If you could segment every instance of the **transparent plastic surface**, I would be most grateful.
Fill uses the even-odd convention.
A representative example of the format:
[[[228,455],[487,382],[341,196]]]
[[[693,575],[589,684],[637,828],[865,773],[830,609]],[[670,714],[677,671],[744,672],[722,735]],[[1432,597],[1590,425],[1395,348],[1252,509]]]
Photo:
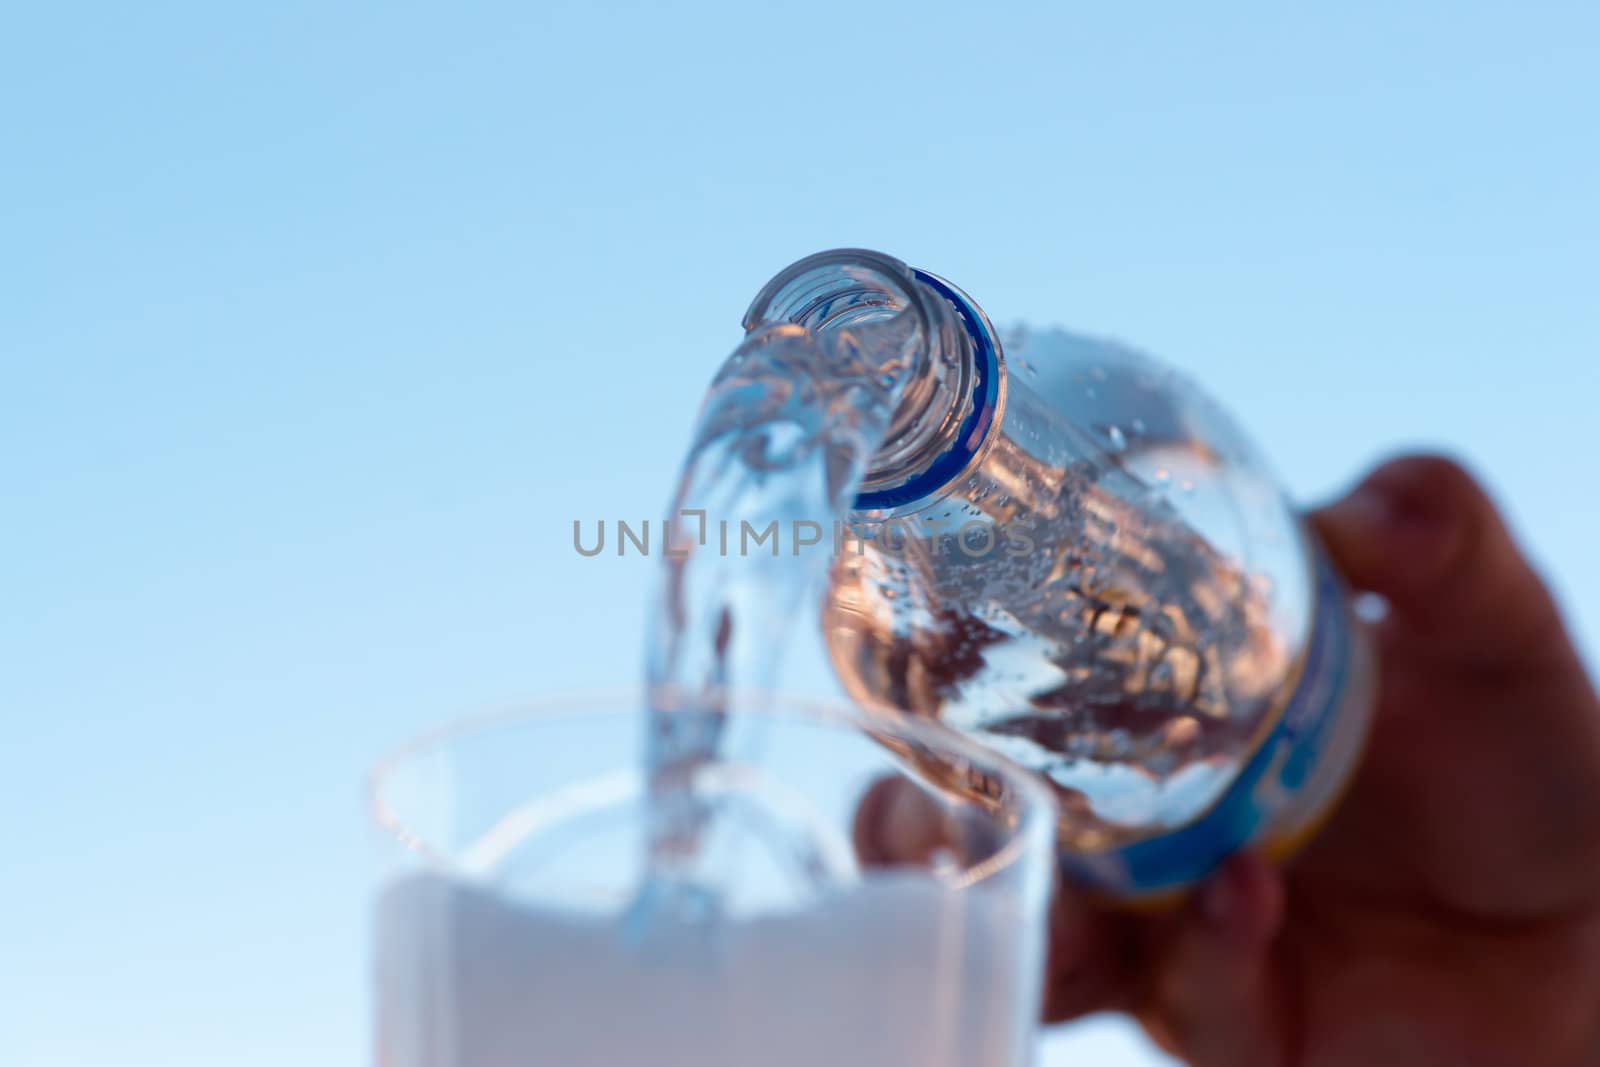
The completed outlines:
[[[702,537],[663,569],[647,678],[687,690],[767,683],[787,643],[787,628],[825,567],[831,566],[822,620],[830,653],[847,689],[859,702],[936,717],[1045,775],[1059,790],[1062,844],[1084,852],[1118,847],[1183,827],[1213,807],[1256,751],[1293,693],[1311,631],[1314,563],[1297,520],[1260,457],[1220,410],[1187,380],[1135,350],[1054,330],[997,336],[984,312],[951,284],[878,253],[846,249],[811,256],[783,270],[759,294],[745,317],[746,339],[714,379],[671,510],[733,529],[849,526],[832,561],[797,549],[780,560]],[[716,751],[717,708],[693,719],[657,720],[650,762],[660,801],[659,869],[693,860],[700,813],[672,799],[673,776]],[[1222,833],[1212,848],[1238,843]]]
[[[823,621],[834,661],[850,693],[865,703],[899,707],[938,718],[1049,777],[1060,790],[1063,843],[1084,850],[1116,845],[1178,827],[1204,811],[1225,789],[1288,694],[1309,623],[1312,569],[1298,521],[1260,457],[1223,413],[1184,377],[1129,348],[1058,331],[1013,331],[1002,339],[1004,382],[998,426],[966,472],[937,493],[890,510],[855,515],[871,535],[836,560]]]
[[[648,878],[651,797],[637,747],[641,714],[698,713],[699,705],[666,694],[569,701],[463,724],[409,745],[384,763],[373,777],[372,804],[389,860],[376,898],[376,1062],[387,1067],[504,1067],[545,1062],[570,1067],[700,1067],[918,1064],[939,1067],[1026,1064],[1040,995],[1044,915],[1052,867],[1054,808],[1047,788],[1003,759],[931,722],[757,698],[723,698],[719,750],[681,783],[715,817],[703,828],[697,874],[710,906],[702,915],[664,911],[643,931],[631,921]],[[859,863],[852,832],[863,798],[878,782],[906,774],[906,754],[925,767],[984,777],[997,785],[985,804],[968,803],[911,774],[945,828],[943,852],[931,868],[879,868]]]

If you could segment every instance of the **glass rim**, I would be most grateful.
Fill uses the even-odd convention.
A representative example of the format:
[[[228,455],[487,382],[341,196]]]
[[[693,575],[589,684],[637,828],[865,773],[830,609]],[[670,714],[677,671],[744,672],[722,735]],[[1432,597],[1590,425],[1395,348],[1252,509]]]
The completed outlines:
[[[760,690],[734,689],[724,694],[731,713],[783,717],[910,741],[967,762],[1001,779],[1018,798],[1019,819],[992,855],[962,867],[945,882],[953,889],[968,889],[1015,866],[1040,836],[1046,849],[1054,849],[1057,802],[1044,778],[934,719],[878,704],[787,695]],[[367,815],[374,827],[405,849],[448,871],[457,866],[448,853],[435,848],[385,801],[385,785],[411,761],[446,749],[456,740],[520,724],[576,719],[588,716],[625,714],[641,718],[650,693],[659,701],[663,689],[641,686],[562,692],[459,716],[415,734],[383,752],[366,774],[363,790]],[[924,774],[917,778],[948,797],[955,795]]]

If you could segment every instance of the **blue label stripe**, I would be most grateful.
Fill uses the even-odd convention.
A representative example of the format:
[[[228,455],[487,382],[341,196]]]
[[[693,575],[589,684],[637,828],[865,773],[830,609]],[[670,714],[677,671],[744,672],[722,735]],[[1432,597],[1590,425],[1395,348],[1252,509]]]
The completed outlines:
[[[952,305],[974,348],[972,404],[950,448],[941,454],[924,470],[903,485],[859,494],[852,506],[857,510],[884,510],[936,495],[963,472],[979,451],[988,435],[997,410],[1001,375],[998,350],[992,334],[983,325],[978,312],[964,295],[938,277],[919,270],[913,270],[914,277]]]
[[[1308,782],[1325,745],[1344,684],[1351,643],[1343,589],[1330,564],[1318,553],[1315,611],[1303,669],[1295,690],[1277,723],[1222,796],[1199,819],[1167,833],[1100,853],[1062,853],[1061,862],[1068,879],[1118,896],[1135,897],[1182,889],[1203,879],[1229,854],[1252,841]]]

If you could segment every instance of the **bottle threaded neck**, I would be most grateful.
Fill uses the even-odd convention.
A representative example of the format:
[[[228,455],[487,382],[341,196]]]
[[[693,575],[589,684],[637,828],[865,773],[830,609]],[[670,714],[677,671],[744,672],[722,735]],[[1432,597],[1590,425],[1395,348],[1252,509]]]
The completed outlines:
[[[998,358],[998,346],[982,313],[950,286],[882,253],[858,249],[840,249],[809,256],[780,271],[757,295],[742,321],[746,331],[783,321],[818,331],[850,328],[903,315],[909,317],[907,361],[886,385],[890,391],[893,414],[884,441],[872,459],[857,502],[858,510],[899,506],[918,494],[907,489],[920,484],[928,472],[949,466],[953,451],[962,447],[984,393],[982,355]],[[957,308],[956,299],[965,302],[967,314]]]

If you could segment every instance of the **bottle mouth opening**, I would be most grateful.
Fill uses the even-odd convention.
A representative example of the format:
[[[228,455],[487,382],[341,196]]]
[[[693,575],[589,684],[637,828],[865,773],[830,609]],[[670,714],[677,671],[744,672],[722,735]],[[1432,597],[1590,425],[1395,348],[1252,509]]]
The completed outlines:
[[[811,255],[785,268],[762,288],[745,314],[742,325],[747,332],[764,323],[790,322],[812,330],[840,329],[888,319],[908,312],[915,318],[918,330],[917,345],[925,362],[933,315],[929,295],[921,288],[911,268],[893,257],[865,249],[839,249]]]
[[[880,252],[846,248],[816,254],[790,265],[767,283],[753,301],[742,322],[747,332],[764,324],[792,323],[814,331],[843,329],[896,319],[901,355],[882,383],[891,393],[894,405],[890,424],[864,478],[856,505],[857,511],[903,506],[928,489],[930,470],[942,476],[971,459],[947,455],[965,445],[976,402],[984,401],[985,368],[976,364],[998,353],[990,328],[971,302],[947,283]]]
[[[859,512],[894,512],[943,492],[964,475],[982,454],[1003,406],[1005,391],[1003,357],[991,323],[967,295],[938,276],[917,269],[913,274],[932,296],[950,310],[954,330],[961,336],[961,375],[954,395],[958,400],[947,407],[940,427],[927,438],[933,445],[870,472],[853,507]],[[878,458],[891,455],[887,445]]]

